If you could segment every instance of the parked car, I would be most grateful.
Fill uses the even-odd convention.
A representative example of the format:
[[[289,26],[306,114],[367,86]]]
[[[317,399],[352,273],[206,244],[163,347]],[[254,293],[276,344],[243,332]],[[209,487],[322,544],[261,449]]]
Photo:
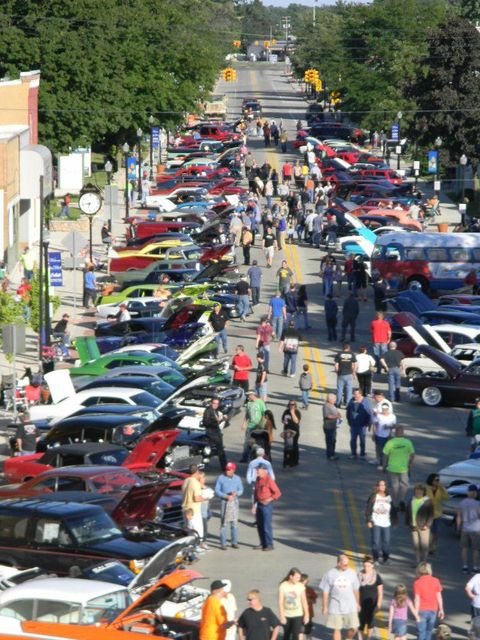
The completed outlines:
[[[420,354],[404,358],[402,364],[406,375],[409,379],[431,371],[442,371],[443,369],[439,363],[423,355]],[[449,354],[463,365],[467,365],[475,360],[480,358],[480,344],[473,343],[459,345],[453,348]]]

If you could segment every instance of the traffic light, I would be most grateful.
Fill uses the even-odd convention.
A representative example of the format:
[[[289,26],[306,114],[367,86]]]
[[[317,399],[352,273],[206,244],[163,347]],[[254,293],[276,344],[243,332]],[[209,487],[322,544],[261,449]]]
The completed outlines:
[[[230,67],[225,69],[222,72],[222,76],[224,80],[228,82],[232,82],[236,81],[237,77],[236,70]]]
[[[319,82],[319,73],[316,69],[310,68],[304,72],[304,81],[311,84],[315,84],[315,83]]]
[[[264,44],[264,48],[269,48],[271,44],[269,40],[265,40],[263,44]]]
[[[238,48],[242,47],[241,46],[241,41],[239,40],[234,40],[233,43],[233,47]]]
[[[230,80],[231,82],[235,82],[237,79],[237,77],[236,70],[232,68],[231,70],[230,68]]]
[[[323,83],[321,79],[317,79],[314,85],[315,90],[317,93],[322,91],[323,89]]]

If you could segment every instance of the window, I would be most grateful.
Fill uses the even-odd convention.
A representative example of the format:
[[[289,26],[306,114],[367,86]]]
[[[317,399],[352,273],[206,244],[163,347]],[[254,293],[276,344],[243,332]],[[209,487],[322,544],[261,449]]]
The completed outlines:
[[[22,540],[26,538],[27,527],[28,523],[28,517],[24,516],[6,515],[0,515],[0,538],[9,539],[15,539]]]
[[[448,261],[448,254],[447,249],[439,247],[432,248],[426,248],[427,259],[431,261]]]
[[[25,599],[26,600],[13,601],[5,605],[0,608],[0,616],[10,617],[21,621],[28,620],[32,620],[33,616],[33,600]]]
[[[128,403],[124,398],[114,397],[99,397],[98,400],[98,404],[128,404]]]
[[[86,487],[85,483],[81,478],[75,477],[58,477],[58,486],[57,491],[85,491]]]
[[[89,455],[89,460],[91,464],[96,465],[105,465],[120,466],[123,462],[129,455],[128,451],[122,449],[116,450],[100,452]]]
[[[60,521],[47,519],[48,518],[42,518],[37,521],[35,525],[34,541],[39,544],[50,545],[72,545],[72,540],[69,534],[65,529],[64,525]]]
[[[106,594],[88,601],[84,608],[82,624],[88,624],[90,625],[105,621],[112,621],[123,611],[128,607],[131,601],[127,590]]]
[[[52,491],[52,492],[56,490],[56,488],[57,478],[48,478],[36,484],[35,485],[35,489]]]
[[[34,616],[34,620],[57,623],[70,624],[79,624],[80,618],[81,605],[79,603],[43,600],[36,600],[36,611]]]
[[[115,538],[122,535],[120,530],[116,526],[109,516],[105,513],[98,513],[97,510],[94,514],[68,519],[67,524],[72,534],[78,545],[83,545],[91,543],[103,541]]]
[[[466,248],[451,248],[449,251],[451,260],[461,262],[470,262],[470,251]]]
[[[422,248],[416,247],[412,247],[405,249],[405,259],[412,261],[415,260],[425,260],[425,256],[424,251]]]

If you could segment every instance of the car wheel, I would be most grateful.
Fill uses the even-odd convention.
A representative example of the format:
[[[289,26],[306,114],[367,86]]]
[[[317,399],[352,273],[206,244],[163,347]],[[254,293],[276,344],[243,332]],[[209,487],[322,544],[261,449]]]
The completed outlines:
[[[424,277],[420,276],[412,276],[407,282],[407,289],[414,291],[421,291],[426,294],[429,290],[429,286],[428,282]]]
[[[411,368],[406,371],[406,375],[408,379],[413,379],[417,377],[422,374],[422,371],[416,368]]]
[[[425,404],[430,407],[434,407],[440,405],[442,401],[442,393],[438,387],[430,386],[432,387],[427,387],[421,392],[421,397],[424,403]]]

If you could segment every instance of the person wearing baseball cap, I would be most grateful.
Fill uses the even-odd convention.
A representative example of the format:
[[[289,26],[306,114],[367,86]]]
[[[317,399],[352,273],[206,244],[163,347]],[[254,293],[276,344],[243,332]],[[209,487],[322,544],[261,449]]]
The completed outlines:
[[[131,316],[125,303],[123,303],[119,305],[119,311],[117,315],[117,318],[118,322],[122,322],[129,321],[131,320]]]
[[[273,502],[278,500],[281,496],[281,492],[274,480],[268,475],[268,468],[264,461],[257,466],[257,478],[255,483],[254,498],[254,505],[252,510],[256,515],[257,530],[260,538],[260,545],[254,549],[266,551],[273,551],[273,531],[272,527],[273,509]]]
[[[231,537],[231,545],[233,549],[238,549],[238,529],[239,507],[239,498],[243,493],[243,485],[239,476],[235,474],[236,468],[236,464],[232,462],[228,462],[225,467],[225,471],[217,479],[215,486],[215,495],[221,499],[221,515],[220,538],[221,550],[227,550],[227,526],[230,525]]]
[[[227,585],[226,581],[216,579],[212,582],[210,588],[211,594],[204,603],[202,609],[199,633],[199,640],[225,640],[226,632],[227,628],[233,624],[227,621],[227,613],[221,601],[225,597],[227,593],[226,589]]]

